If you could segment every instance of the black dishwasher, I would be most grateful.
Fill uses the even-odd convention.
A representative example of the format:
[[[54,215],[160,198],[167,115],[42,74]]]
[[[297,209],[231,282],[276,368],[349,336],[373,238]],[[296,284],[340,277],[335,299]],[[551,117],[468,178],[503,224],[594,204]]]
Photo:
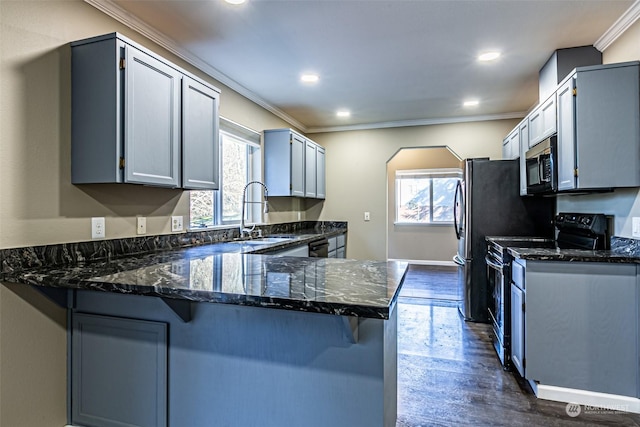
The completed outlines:
[[[329,246],[328,239],[324,238],[320,238],[309,243],[309,257],[313,257],[328,258],[328,250]]]

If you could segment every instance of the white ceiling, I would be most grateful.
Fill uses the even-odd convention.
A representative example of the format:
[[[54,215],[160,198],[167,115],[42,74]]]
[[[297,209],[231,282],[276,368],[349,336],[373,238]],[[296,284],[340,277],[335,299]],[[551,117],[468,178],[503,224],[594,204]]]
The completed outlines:
[[[606,46],[608,31],[620,17],[623,23],[637,18],[640,1],[626,0],[394,0],[248,0],[245,5],[233,6],[218,0],[173,0],[151,1],[129,0],[85,0],[191,62],[224,83],[307,132],[512,117],[520,117],[538,101],[538,72],[555,49],[596,44],[601,51]],[[475,58],[482,50],[500,50],[503,56],[493,63],[478,63]],[[321,81],[314,86],[300,84],[299,75],[306,71],[318,72]],[[340,108],[351,109],[352,116],[346,119],[336,118],[335,111]],[[468,98],[478,98],[480,106],[465,109],[461,103]]]

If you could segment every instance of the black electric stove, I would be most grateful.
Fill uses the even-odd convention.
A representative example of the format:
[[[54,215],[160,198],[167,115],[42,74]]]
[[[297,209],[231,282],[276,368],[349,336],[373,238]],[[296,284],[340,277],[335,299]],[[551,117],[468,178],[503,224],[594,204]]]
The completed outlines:
[[[511,270],[512,256],[507,252],[508,247],[529,248],[570,249],[581,249],[590,250],[609,249],[609,238],[606,215],[601,214],[558,213],[554,220],[557,231],[556,239],[537,237],[509,236],[493,236],[487,237],[487,254],[485,259],[487,267],[488,283],[489,318],[493,328],[493,343],[499,358],[505,370],[511,370],[511,328],[510,321],[511,317],[510,296]]]

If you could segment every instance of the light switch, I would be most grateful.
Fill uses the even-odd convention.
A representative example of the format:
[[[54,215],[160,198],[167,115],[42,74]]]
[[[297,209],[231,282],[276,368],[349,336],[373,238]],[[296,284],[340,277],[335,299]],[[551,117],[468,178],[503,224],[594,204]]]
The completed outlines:
[[[364,221],[370,221],[370,212],[364,212]]]
[[[632,237],[640,237],[640,217],[632,217]]]

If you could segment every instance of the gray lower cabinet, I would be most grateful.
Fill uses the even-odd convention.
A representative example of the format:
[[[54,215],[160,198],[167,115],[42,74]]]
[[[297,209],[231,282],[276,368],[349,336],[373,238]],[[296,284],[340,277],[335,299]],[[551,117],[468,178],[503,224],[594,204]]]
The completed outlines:
[[[72,42],[72,184],[108,183],[131,183],[175,188],[182,187],[182,174],[186,180],[184,188],[217,188],[218,142],[218,111],[219,91],[204,84],[170,62],[117,33]]]
[[[73,313],[71,369],[71,411],[73,424],[91,427],[156,427],[167,426],[167,372],[167,323],[148,321],[88,314]]]
[[[558,101],[558,191],[640,186],[640,66],[638,62],[630,62],[599,66],[579,67],[561,83],[557,92]]]
[[[331,258],[346,258],[346,234],[342,234],[328,239],[329,245],[328,252],[329,250],[328,257]]]
[[[525,284],[524,265],[515,261],[512,264],[512,281],[510,290],[511,324],[511,357],[513,365],[522,377],[526,377],[525,368]]]
[[[265,182],[270,196],[288,196],[325,199],[325,149],[291,129],[264,130],[264,141]]]
[[[524,357],[522,361],[526,378],[539,384],[633,397],[638,397],[640,388],[639,343],[639,317],[640,295],[636,264],[596,263],[582,262],[516,261],[523,266],[525,291],[522,298],[527,303],[523,306],[524,320]],[[512,324],[515,336],[520,329],[517,322]],[[512,302],[519,303],[517,291],[512,296]],[[517,307],[512,307],[512,312],[518,312]],[[518,338],[511,342],[516,346]],[[515,348],[513,354],[517,354],[519,350]]]

